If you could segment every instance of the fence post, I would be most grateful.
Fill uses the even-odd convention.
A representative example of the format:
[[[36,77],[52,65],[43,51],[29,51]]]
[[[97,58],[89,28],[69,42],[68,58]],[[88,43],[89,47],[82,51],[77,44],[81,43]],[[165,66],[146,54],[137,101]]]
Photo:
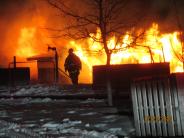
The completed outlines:
[[[170,86],[169,79],[166,79],[164,82],[165,93],[166,107],[166,115],[167,113],[166,117],[169,117],[171,120],[167,122],[168,124],[168,132],[169,136],[175,136],[174,124],[172,107],[171,96]]]
[[[131,86],[131,93],[133,105],[134,120],[135,125],[136,133],[137,136],[141,136],[140,120],[139,116],[138,103],[137,98],[136,85],[134,82]]]
[[[147,83],[143,81],[142,84],[142,95],[143,99],[144,111],[144,116],[145,114],[144,118],[145,122],[146,130],[146,135],[151,136],[151,132],[150,125],[149,126],[150,122],[147,120],[145,120],[147,116],[148,118],[149,114],[149,107],[147,99],[146,84]]]
[[[160,112],[163,117],[167,116],[166,115],[165,110],[166,106],[165,108],[164,96],[164,93],[163,88],[164,90],[163,83],[163,82],[159,83],[158,84],[159,96],[160,108]],[[167,132],[167,126],[166,121],[161,120],[163,121],[161,121],[162,127],[163,136],[167,136],[168,135]]]
[[[182,135],[184,136],[184,84],[183,86],[184,80],[184,74],[179,74],[181,75],[176,75],[176,79],[178,92],[178,96],[179,106],[179,110],[181,122]]]
[[[15,87],[16,85],[16,56],[14,56],[13,59],[13,65],[12,78],[12,86]]]

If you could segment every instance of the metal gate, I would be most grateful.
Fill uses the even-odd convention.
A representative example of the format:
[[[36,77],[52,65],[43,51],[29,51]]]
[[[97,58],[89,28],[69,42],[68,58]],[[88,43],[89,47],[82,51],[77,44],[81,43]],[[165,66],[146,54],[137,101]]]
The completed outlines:
[[[184,89],[182,85],[184,81],[182,76],[179,81],[175,81],[174,79],[171,80],[170,76],[166,76],[164,77],[158,77],[146,78],[134,80],[132,84],[131,85],[131,91],[133,107],[134,119],[135,127],[137,136],[184,136],[184,97],[183,99],[184,93]]]

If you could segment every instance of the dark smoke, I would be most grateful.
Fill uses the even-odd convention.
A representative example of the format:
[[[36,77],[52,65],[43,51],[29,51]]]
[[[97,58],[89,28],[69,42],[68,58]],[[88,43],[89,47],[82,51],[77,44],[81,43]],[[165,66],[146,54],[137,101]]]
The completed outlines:
[[[183,16],[184,8],[184,1],[182,0],[154,0],[152,1],[150,0],[151,7],[149,15],[151,22],[157,22],[159,24],[161,32],[169,32],[173,31],[180,30],[178,27],[178,23],[179,21],[181,25],[182,24],[184,23],[184,14]],[[177,17],[178,15],[178,19],[177,21]],[[182,28],[184,27],[183,25]]]

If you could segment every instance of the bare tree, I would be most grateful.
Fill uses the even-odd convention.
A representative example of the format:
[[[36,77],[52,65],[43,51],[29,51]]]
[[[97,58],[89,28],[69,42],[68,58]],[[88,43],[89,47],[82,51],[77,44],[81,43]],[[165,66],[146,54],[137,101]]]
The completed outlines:
[[[128,6],[129,0],[76,0],[78,1],[70,0],[48,0],[49,4],[58,10],[62,17],[69,21],[66,26],[62,29],[58,30],[61,34],[59,36],[66,36],[70,37],[74,39],[80,39],[90,37],[96,42],[101,43],[106,54],[106,66],[110,65],[111,57],[112,53],[118,50],[134,46],[139,37],[145,33],[140,33],[137,35],[132,35],[131,33],[132,38],[131,43],[129,43],[124,47],[117,47],[117,44],[122,44],[122,38],[125,34],[127,29],[134,27],[139,19],[142,19],[142,15],[135,12],[135,16],[131,17],[127,10],[126,6]],[[109,70],[107,68],[106,75],[106,80],[107,92],[108,102],[111,107],[112,105],[112,91],[110,79],[109,73],[110,74]],[[113,37],[111,36],[116,36],[116,41],[113,48],[109,48],[108,45],[109,38]],[[100,36],[91,35],[91,31],[92,32],[96,31],[97,27],[100,31]],[[75,10],[75,4],[79,4],[77,10]]]
[[[109,48],[108,45],[109,38],[113,36],[116,36],[116,40],[115,44],[121,43],[122,43],[122,37],[126,30],[136,25],[137,21],[142,18],[142,15],[137,15],[133,17],[128,17],[130,16],[126,13],[126,10],[124,10],[128,4],[129,0],[78,0],[77,3],[81,9],[74,10],[76,9],[72,7],[71,8],[71,4],[72,3],[68,4],[69,2],[65,0],[48,0],[48,3],[52,6],[56,8],[63,16],[61,17],[67,17],[69,21],[66,26],[62,29],[56,31],[65,32],[58,36],[67,36],[76,39],[80,39],[90,37],[95,41],[103,44],[103,50],[104,48],[106,55],[107,59],[106,61],[106,65],[110,65],[111,57],[112,53],[118,49],[120,48],[115,45],[114,48]],[[96,28],[100,28],[101,36],[99,37],[93,36],[95,35],[90,35]],[[137,41],[137,36],[136,35],[132,42],[134,44],[136,39]],[[80,7],[81,5],[79,4],[85,5],[82,7]],[[76,4],[75,0],[73,2]]]
[[[173,46],[172,47],[173,51],[175,55],[178,59],[179,61],[183,63],[183,71],[184,69],[184,43],[183,42],[184,38],[183,29],[180,19],[180,14],[179,16],[180,12],[179,14],[177,3],[176,0],[173,0],[173,4],[174,8],[175,16],[177,24],[179,30],[181,31],[179,35],[180,35],[181,47],[181,51],[180,52],[176,52]]]

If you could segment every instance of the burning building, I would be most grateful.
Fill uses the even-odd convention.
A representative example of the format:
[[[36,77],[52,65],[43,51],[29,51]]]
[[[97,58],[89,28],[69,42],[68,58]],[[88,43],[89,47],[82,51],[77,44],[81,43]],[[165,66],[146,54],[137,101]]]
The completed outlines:
[[[57,47],[59,55],[59,67],[63,70],[63,64],[69,48],[74,48],[76,54],[81,58],[83,66],[79,79],[80,83],[93,83],[92,71],[92,67],[96,65],[106,65],[106,54],[102,44],[92,38],[97,38],[101,39],[102,34],[99,28],[92,29],[89,33],[90,38],[85,38],[79,41],[71,39],[65,39],[59,36],[59,28],[61,28],[67,24],[65,19],[52,16],[59,13],[46,3],[48,2],[32,0],[25,1],[19,0],[16,2],[9,0],[6,2],[1,2],[1,10],[6,14],[2,15],[2,21],[0,24],[0,29],[3,30],[1,35],[2,47],[1,51],[2,55],[0,59],[1,64],[4,68],[14,55],[21,60],[24,60],[29,57],[42,54],[47,52],[47,43]],[[151,15],[148,17],[151,18],[147,24],[143,20],[136,26],[126,29],[121,33],[121,37],[117,38],[117,36],[112,34],[108,39],[107,43],[108,49],[113,51],[111,55],[111,64],[129,64],[152,63],[161,63],[170,62],[170,72],[183,72],[183,67],[182,52],[183,46],[181,38],[182,34],[182,30],[178,29],[177,25],[175,22],[169,22],[172,20],[177,18],[173,14],[175,9],[170,7],[171,2],[157,1],[146,1],[146,5],[142,2],[133,0],[129,3],[134,8],[140,9],[139,15],[142,9],[145,13],[146,7],[150,7],[151,10],[146,12]],[[35,65],[33,66],[30,62],[31,78],[35,78],[37,73]],[[36,57],[39,72],[44,69],[39,66],[45,66],[46,65],[40,65],[42,58]],[[135,35],[142,35],[137,39],[135,44]],[[50,73],[48,74],[53,74],[52,67],[49,67]],[[152,19],[152,14],[158,17],[157,19]],[[178,11],[183,8],[178,7]],[[118,44],[116,39],[120,39]],[[77,9],[77,6],[72,7]],[[77,5],[78,3],[72,2]],[[178,3],[182,3],[180,0]],[[130,9],[131,6],[127,8]]]
[[[41,83],[45,82],[46,83],[54,83],[55,79],[55,68],[54,57],[52,56],[45,55],[47,56],[42,55],[40,56],[34,56],[26,59],[29,61],[37,61],[38,75],[38,82]]]

